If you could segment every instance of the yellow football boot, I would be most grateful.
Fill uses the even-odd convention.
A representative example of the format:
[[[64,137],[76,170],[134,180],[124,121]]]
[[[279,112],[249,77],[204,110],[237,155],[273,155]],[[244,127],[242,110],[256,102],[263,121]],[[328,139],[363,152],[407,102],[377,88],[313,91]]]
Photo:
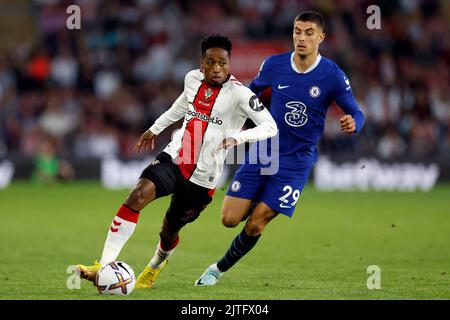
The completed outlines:
[[[81,264],[76,266],[77,273],[79,274],[81,278],[85,279],[94,283],[95,283],[97,272],[101,269],[102,265],[97,261],[96,262],[95,260],[94,265],[90,266],[81,265]]]
[[[145,268],[142,273],[138,276],[137,280],[136,285],[135,287],[141,289],[147,289],[151,288],[159,275],[161,271],[167,264],[168,260],[165,260],[159,269],[153,269],[149,266],[145,267]]]

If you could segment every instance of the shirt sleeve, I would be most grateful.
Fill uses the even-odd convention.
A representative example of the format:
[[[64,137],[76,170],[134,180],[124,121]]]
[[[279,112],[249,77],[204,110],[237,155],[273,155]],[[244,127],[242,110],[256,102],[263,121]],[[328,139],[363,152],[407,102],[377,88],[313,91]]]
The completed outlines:
[[[344,112],[344,113],[352,116],[355,120],[356,128],[354,133],[358,133],[364,125],[365,119],[364,115],[362,111],[359,107],[353,95],[349,79],[342,70],[338,68],[336,84],[337,86],[336,88],[335,101]]]
[[[240,103],[240,107],[244,114],[255,123],[256,127],[242,131],[232,136],[237,142],[239,144],[246,142],[250,142],[267,139],[276,135],[278,131],[277,126],[271,114],[260,101],[256,95],[246,88],[246,93],[242,97]]]
[[[262,62],[259,72],[255,78],[250,84],[249,87],[251,91],[253,91],[258,97],[263,91],[263,90],[271,85],[269,74],[269,66],[268,59],[266,59],[266,60]]]
[[[165,129],[171,125],[185,116],[188,109],[189,103],[184,89],[184,91],[181,94],[175,101],[169,109],[160,116],[150,128],[150,131],[157,135],[161,133]],[[185,83],[185,87],[186,89],[186,84],[188,80],[188,76],[186,76]]]

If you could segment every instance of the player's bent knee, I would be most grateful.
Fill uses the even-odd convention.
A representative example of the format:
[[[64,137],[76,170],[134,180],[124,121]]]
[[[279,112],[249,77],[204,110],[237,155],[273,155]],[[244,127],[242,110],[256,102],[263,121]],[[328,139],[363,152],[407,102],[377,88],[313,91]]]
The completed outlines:
[[[232,228],[236,227],[239,224],[241,220],[235,217],[228,215],[222,215],[222,223],[225,227]]]
[[[261,234],[264,229],[266,224],[265,225],[264,221],[260,220],[248,219],[245,226],[246,233],[250,236],[257,236]]]
[[[248,213],[250,209],[252,204],[252,200],[238,198],[227,196],[225,196],[222,207],[222,224],[227,227],[236,227],[241,221],[244,216]]]
[[[222,210],[222,218],[221,218],[223,226],[230,228],[236,227],[241,221],[240,212],[236,212],[236,210],[232,210],[232,207],[223,207]]]

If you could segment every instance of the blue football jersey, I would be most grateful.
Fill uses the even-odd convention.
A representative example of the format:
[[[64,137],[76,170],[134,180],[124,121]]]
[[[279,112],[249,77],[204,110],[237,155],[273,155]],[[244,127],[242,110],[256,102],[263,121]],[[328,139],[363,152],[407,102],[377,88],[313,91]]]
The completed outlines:
[[[353,96],[349,80],[343,71],[331,60],[319,55],[315,63],[303,73],[298,72],[293,62],[294,52],[289,52],[271,56],[264,61],[258,74],[248,87],[259,96],[266,87],[272,87],[270,111],[278,126],[279,154],[279,164],[281,168],[295,168],[300,163],[308,162],[313,163],[317,160],[317,144],[323,134],[327,110],[334,100],[346,114],[352,115],[355,120],[357,133],[364,125],[364,117]],[[270,154],[271,141],[268,142],[266,152]],[[257,148],[256,143],[252,148]]]

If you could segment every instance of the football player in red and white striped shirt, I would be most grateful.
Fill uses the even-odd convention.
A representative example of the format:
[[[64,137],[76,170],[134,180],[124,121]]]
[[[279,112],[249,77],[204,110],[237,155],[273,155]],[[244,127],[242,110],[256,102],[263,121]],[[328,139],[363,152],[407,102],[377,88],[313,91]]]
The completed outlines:
[[[110,262],[116,260],[121,250],[134,231],[141,210],[154,199],[173,194],[170,206],[163,220],[159,241],[154,255],[149,264],[139,276],[136,284],[136,288],[150,288],[179,242],[179,232],[182,227],[195,220],[212,200],[212,196],[223,169],[227,149],[245,142],[263,140],[276,135],[277,127],[271,115],[250,89],[244,86],[230,74],[230,64],[232,44],[228,38],[218,35],[205,38],[201,43],[201,69],[191,71],[185,76],[184,90],[171,107],[157,119],[153,125],[141,136],[136,146],[136,151],[153,149],[156,136],[172,124],[184,117],[183,127],[174,134],[172,140],[148,167],[144,169],[137,184],[118,211],[109,230],[100,261],[91,266],[78,265],[77,269],[81,277],[94,282],[99,269]],[[254,122],[257,127],[240,131],[248,117]]]

